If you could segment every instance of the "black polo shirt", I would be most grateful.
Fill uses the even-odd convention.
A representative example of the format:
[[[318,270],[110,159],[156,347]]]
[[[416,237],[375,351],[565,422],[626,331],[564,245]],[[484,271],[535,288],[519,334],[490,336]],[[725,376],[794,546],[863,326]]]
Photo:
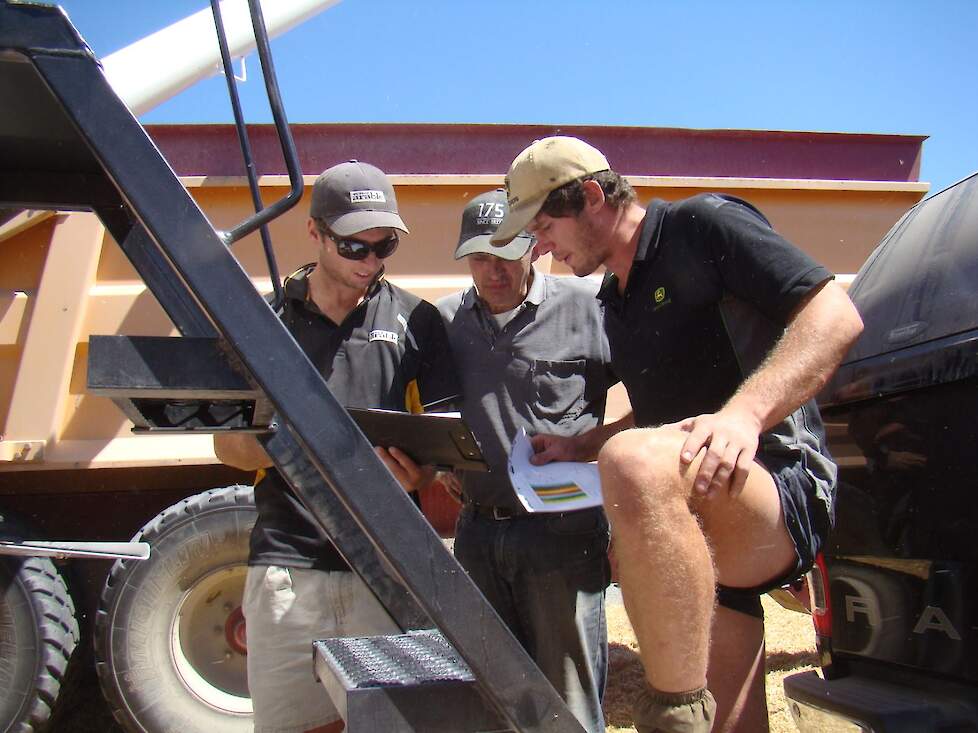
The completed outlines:
[[[312,363],[321,371],[333,395],[345,406],[415,411],[421,406],[457,396],[459,391],[443,322],[434,306],[380,278],[370,289],[365,299],[338,325],[325,316],[308,297],[308,276],[315,266],[309,264],[287,279],[281,318]],[[249,564],[348,571],[349,567],[275,468],[269,468],[254,489],[259,516],[252,534]]]
[[[619,296],[617,276],[607,275],[598,296],[605,304],[605,320],[614,371],[625,385],[639,426],[659,425],[718,410],[763,360],[783,332],[790,315],[806,294],[832,277],[828,271],[775,232],[761,213],[745,201],[719,194],[704,194],[676,202],[654,201],[649,205],[624,294]],[[760,451],[796,459],[808,466],[826,504],[836,475],[824,445],[823,429],[814,403],[808,403],[783,423],[761,436]]]

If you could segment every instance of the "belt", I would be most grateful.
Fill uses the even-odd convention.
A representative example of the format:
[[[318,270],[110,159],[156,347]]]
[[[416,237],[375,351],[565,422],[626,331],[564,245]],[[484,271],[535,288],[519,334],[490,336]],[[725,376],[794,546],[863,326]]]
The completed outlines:
[[[511,519],[515,517],[527,516],[527,514],[509,508],[484,505],[474,502],[468,502],[466,505],[472,512],[475,516],[496,521],[502,521]]]
[[[533,513],[523,512],[504,507],[489,506],[469,501],[464,504],[475,516],[495,521],[503,521],[515,518],[534,519],[560,519],[580,512],[599,511],[599,506],[573,512],[549,512]]]

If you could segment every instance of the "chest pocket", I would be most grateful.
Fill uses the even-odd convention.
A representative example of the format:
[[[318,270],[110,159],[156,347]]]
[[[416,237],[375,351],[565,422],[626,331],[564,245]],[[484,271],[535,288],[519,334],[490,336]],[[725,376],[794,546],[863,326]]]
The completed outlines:
[[[584,406],[586,360],[563,361],[533,360],[531,367],[531,378],[535,397],[533,409],[538,417],[556,424],[572,421],[580,415]]]

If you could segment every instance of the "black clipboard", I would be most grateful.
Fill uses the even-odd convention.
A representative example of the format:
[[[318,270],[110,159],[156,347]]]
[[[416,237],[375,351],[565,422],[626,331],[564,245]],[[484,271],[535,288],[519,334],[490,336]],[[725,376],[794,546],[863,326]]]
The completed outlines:
[[[454,468],[486,472],[488,468],[477,442],[466,424],[457,414],[431,413],[417,414],[376,409],[346,408],[373,446],[396,447],[403,451],[419,465],[433,465],[446,469]]]

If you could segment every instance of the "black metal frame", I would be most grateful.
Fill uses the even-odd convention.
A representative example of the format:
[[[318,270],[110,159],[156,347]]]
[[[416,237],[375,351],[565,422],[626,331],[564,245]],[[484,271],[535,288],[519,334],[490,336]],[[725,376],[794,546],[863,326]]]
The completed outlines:
[[[229,246],[258,226],[274,294],[272,307],[277,309],[285,297],[267,223],[296,203],[302,197],[303,181],[293,140],[285,115],[266,37],[256,33],[257,48],[272,112],[290,178],[291,190],[286,197],[266,210],[262,201],[256,168],[238,94],[219,0],[210,0],[228,93],[231,104],[255,213],[253,217],[223,234],[223,239]],[[252,4],[251,9],[253,27],[265,28],[260,5]]]
[[[97,212],[184,336],[218,336],[233,363],[265,394],[283,422],[277,433],[261,438],[271,457],[346,557],[404,629],[421,628],[435,624],[473,670],[480,693],[510,725],[521,731],[581,732],[579,723],[396,482],[264,299],[138,123],[109,86],[97,62],[59,8],[4,2],[0,7],[0,125],[0,204],[41,208],[90,208]],[[58,116],[52,124],[29,124],[44,114]],[[51,145],[61,145],[65,156],[53,155]]]

